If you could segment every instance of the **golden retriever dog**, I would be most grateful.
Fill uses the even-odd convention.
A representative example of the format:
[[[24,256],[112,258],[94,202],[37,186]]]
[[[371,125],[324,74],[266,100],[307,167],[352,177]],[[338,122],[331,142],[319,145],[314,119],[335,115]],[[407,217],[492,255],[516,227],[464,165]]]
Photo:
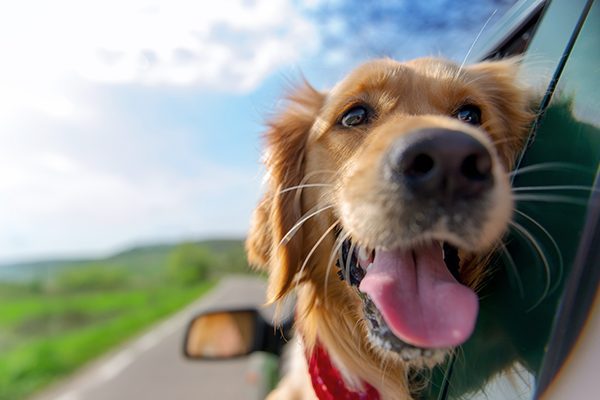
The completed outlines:
[[[455,348],[467,340],[475,327],[478,311],[477,290],[486,276],[488,260],[506,230],[514,207],[508,174],[525,141],[531,117],[527,92],[516,82],[518,63],[513,60],[485,62],[463,68],[445,60],[426,58],[401,63],[388,59],[375,60],[359,67],[327,92],[319,92],[306,83],[289,96],[286,108],[269,121],[266,139],[267,189],[255,212],[246,246],[250,263],[269,271],[268,297],[273,303],[296,291],[295,331],[302,347],[290,372],[282,380],[270,398],[352,398],[411,399],[419,389],[408,372],[437,365]]]

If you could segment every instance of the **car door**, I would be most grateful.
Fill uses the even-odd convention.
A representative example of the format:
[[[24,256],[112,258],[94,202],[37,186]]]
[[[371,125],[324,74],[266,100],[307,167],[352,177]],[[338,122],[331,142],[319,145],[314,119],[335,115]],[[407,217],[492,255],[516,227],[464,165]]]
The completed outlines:
[[[598,233],[598,166],[600,159],[600,89],[598,69],[600,62],[600,6],[593,1],[577,0],[554,0],[550,2],[538,1],[522,1],[502,20],[473,53],[471,61],[522,54],[524,71],[530,85],[539,89],[538,116],[532,128],[529,142],[518,161],[512,177],[516,202],[514,223],[495,261],[496,272],[481,292],[481,311],[475,334],[445,365],[423,379],[428,386],[423,398],[454,399],[527,399],[539,397],[551,383],[575,343],[587,316],[598,287],[598,251],[593,249]]]

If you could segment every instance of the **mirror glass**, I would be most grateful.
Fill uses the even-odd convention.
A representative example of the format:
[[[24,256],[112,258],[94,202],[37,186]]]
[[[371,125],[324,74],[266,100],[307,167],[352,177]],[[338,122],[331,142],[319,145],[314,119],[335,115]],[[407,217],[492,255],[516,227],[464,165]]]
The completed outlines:
[[[185,346],[185,352],[188,357],[197,358],[229,358],[247,354],[252,351],[255,337],[256,313],[253,311],[228,311],[226,312],[217,312],[204,314],[197,317],[192,321],[188,328],[187,336]]]

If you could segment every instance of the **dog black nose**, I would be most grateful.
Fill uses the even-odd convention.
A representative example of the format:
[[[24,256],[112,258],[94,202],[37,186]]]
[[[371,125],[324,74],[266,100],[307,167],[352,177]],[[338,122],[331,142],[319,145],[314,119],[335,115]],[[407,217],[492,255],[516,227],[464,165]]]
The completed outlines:
[[[476,196],[492,186],[493,182],[491,155],[484,145],[473,137],[463,132],[445,129],[428,128],[419,130],[399,139],[393,144],[388,157],[388,169],[394,179],[401,180],[408,189],[416,196],[425,198],[434,198],[445,201]]]

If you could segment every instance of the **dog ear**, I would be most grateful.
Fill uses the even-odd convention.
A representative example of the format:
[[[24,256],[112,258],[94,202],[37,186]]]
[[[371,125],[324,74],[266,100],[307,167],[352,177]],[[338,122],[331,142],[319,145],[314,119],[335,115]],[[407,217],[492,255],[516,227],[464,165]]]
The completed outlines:
[[[268,128],[265,136],[266,144],[267,190],[254,212],[250,229],[246,244],[247,255],[250,264],[269,271],[269,280],[268,297],[270,302],[274,302],[287,294],[302,260],[302,248],[303,235],[301,226],[296,226],[302,217],[301,201],[298,201],[297,190],[284,190],[301,184],[304,174],[304,154],[310,130],[324,101],[324,96],[313,88],[305,81],[302,86],[287,97],[287,107],[267,124]]]
[[[531,108],[535,101],[536,94],[524,83],[524,78],[520,72],[521,68],[521,59],[517,57],[496,61],[488,61],[472,65],[467,69],[476,75],[475,83],[482,89],[480,93],[485,93],[493,109],[491,114],[498,116],[502,126],[502,130],[521,140],[511,141],[500,147],[506,149],[501,156],[507,166],[513,165],[514,157],[519,151],[524,143],[525,136],[535,115]]]

